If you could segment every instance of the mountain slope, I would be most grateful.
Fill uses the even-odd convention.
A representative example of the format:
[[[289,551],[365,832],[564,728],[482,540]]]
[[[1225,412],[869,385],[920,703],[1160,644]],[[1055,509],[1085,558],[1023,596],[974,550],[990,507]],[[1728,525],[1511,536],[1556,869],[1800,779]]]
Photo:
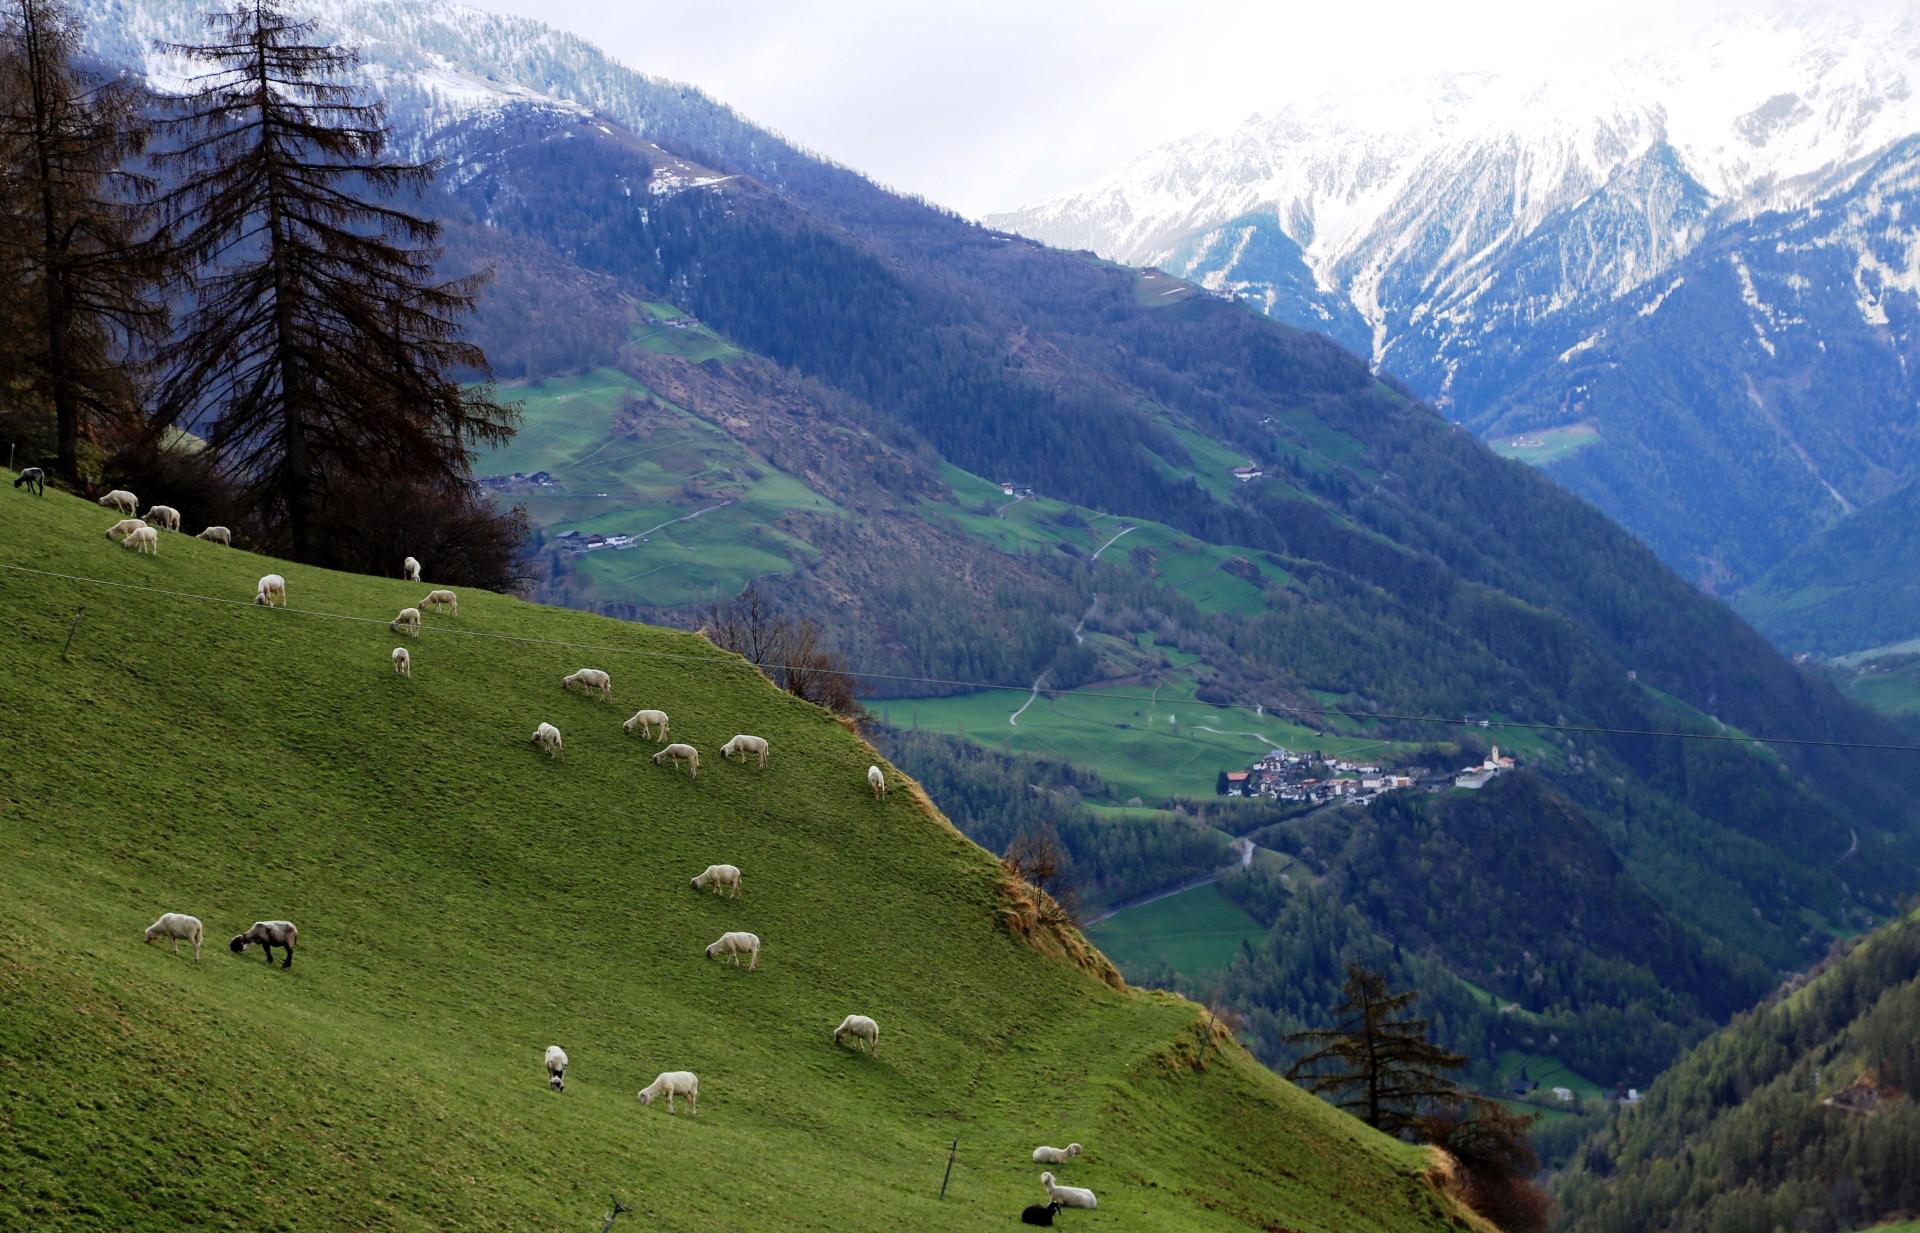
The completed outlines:
[[[1280,1082],[1227,1043],[1196,1069],[1196,1008],[1161,995],[1122,991],[1006,932],[999,869],[900,781],[884,806],[868,797],[862,771],[873,753],[827,716],[772,689],[748,666],[695,638],[474,593],[415,643],[411,681],[390,672],[384,614],[415,595],[402,583],[309,570],[168,535],[157,558],[128,555],[100,538],[94,507],[56,494],[11,501],[0,590],[15,626],[0,656],[9,724],[1,830],[10,910],[0,933],[0,1075],[0,1224],[17,1228],[568,1227],[590,1225],[612,1189],[656,1227],[844,1228],[904,1219],[921,1228],[976,1228],[1008,1219],[1035,1195],[1032,1144],[1072,1136],[1091,1148],[1070,1176],[1100,1191],[1102,1220],[1176,1228],[1441,1228],[1452,1209],[1415,1178],[1425,1159]],[[617,721],[636,703],[660,703],[711,758],[697,779],[654,767]],[[227,954],[220,942],[255,918],[286,915],[302,927],[291,971]],[[166,908],[201,914],[210,935],[201,962],[136,945],[139,930]],[[701,1074],[698,1118],[638,1106],[631,1093],[662,1069]],[[699,947],[733,927],[759,931],[766,947],[754,973],[703,960]],[[835,1051],[829,1029],[853,1009],[878,1018],[886,1059]],[[552,687],[583,658],[612,669],[620,710]],[[764,772],[710,756],[735,727],[769,735],[774,759]],[[685,879],[720,858],[746,870],[738,902],[696,895]],[[294,607],[281,612],[197,597],[242,597],[267,569],[285,573]],[[537,1059],[556,1040],[572,1054],[566,1093],[549,1093]],[[566,733],[565,757],[549,762],[525,741],[542,718]],[[948,1146],[958,1136],[960,1157],[946,1201],[936,1199]],[[87,609],[69,658],[60,653],[75,603]]]

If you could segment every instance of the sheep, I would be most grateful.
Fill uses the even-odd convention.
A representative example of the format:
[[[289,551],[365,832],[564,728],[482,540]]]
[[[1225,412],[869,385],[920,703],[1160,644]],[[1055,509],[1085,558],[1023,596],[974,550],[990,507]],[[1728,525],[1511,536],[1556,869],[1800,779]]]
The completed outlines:
[[[739,954],[746,953],[750,955],[749,971],[756,969],[761,942],[757,935],[747,932],[727,932],[705,949],[706,958],[712,959],[717,955],[726,955],[737,968]]]
[[[658,1097],[664,1094],[667,1100],[669,1113],[674,1113],[674,1097],[684,1097],[688,1101],[690,1115],[697,1115],[698,1080],[694,1072],[682,1071],[662,1072],[650,1085],[638,1092],[637,1098],[642,1105],[650,1105]]]
[[[448,609],[448,615],[458,616],[457,597],[453,591],[444,589],[431,591],[418,605],[423,611],[429,608],[444,607]]]
[[[848,1014],[834,1031],[833,1038],[837,1046],[846,1035],[854,1038],[856,1049],[860,1042],[864,1042],[870,1053],[877,1052],[878,1027],[873,1019],[865,1015]]]
[[[1052,1164],[1058,1165],[1067,1163],[1073,1158],[1082,1154],[1084,1149],[1077,1143],[1071,1143],[1064,1149],[1047,1146],[1037,1147],[1032,1154],[1032,1159],[1035,1163]]]
[[[170,912],[161,915],[145,932],[145,943],[150,944],[158,938],[170,939],[172,952],[177,954],[179,940],[189,940],[193,946],[195,963],[199,962],[203,933],[202,921],[190,915]]]
[[[228,527],[215,525],[207,527],[201,532],[194,538],[231,547],[231,533]]]
[[[623,724],[623,730],[630,735],[637,727],[644,736],[664,740],[667,734],[669,719],[664,711],[645,709],[638,711]]]
[[[1056,1214],[1061,1210],[1062,1204],[1056,1201],[1043,1205],[1036,1204],[1027,1206],[1022,1212],[1021,1219],[1023,1224],[1052,1227]]]
[[[549,723],[543,722],[538,725],[530,741],[540,746],[551,758],[558,757],[562,751],[562,739],[559,730]]]
[[[269,574],[259,579],[256,594],[253,602],[257,605],[277,606],[286,607],[287,600],[285,579],[277,574]]]
[[[410,679],[410,653],[405,647],[395,647],[392,653],[391,658],[394,670],[397,675]]]
[[[1088,1188],[1059,1186],[1055,1184],[1054,1175],[1050,1172],[1043,1172],[1040,1177],[1040,1184],[1047,1189],[1051,1201],[1065,1207],[1092,1209],[1097,1208],[1097,1199],[1093,1191]]]
[[[870,765],[867,772],[867,781],[876,800],[883,800],[886,794],[886,780],[884,774],[877,765]]]
[[[728,864],[715,864],[707,867],[702,873],[691,880],[692,887],[697,890],[702,890],[712,887],[716,894],[723,889],[728,891],[728,899],[738,899],[741,883],[741,872],[738,867]]]
[[[604,671],[592,668],[582,668],[562,678],[562,690],[578,686],[590,692],[598,692],[605,698],[611,698],[611,677]]]
[[[21,471],[13,485],[15,489],[26,487],[30,493],[40,496],[44,496],[45,483],[45,475],[43,469],[39,467],[28,467]]]
[[[267,964],[272,965],[274,946],[283,947],[286,951],[282,969],[291,968],[298,931],[293,923],[283,920],[256,922],[247,931],[232,938],[229,944],[230,950],[236,954],[241,954],[249,944],[259,944],[265,952]]]
[[[132,493],[125,490],[115,489],[98,499],[100,506],[118,509],[126,516],[131,517],[136,515],[139,503],[138,498]]]
[[[700,760],[697,750],[690,745],[681,743],[669,744],[654,755],[652,760],[656,765],[661,763],[663,759],[671,760],[676,766],[683,761],[689,765],[691,777],[696,777]]]
[[[559,1045],[550,1045],[545,1050],[544,1061],[549,1077],[549,1086],[554,1091],[563,1093],[565,1086],[564,1075],[570,1060],[565,1052]]]
[[[403,561],[403,575],[405,580],[415,582],[421,581],[421,566],[417,559],[408,555]]]
[[[143,528],[148,524],[137,518],[126,518],[117,522],[104,533],[106,538],[113,540],[119,540],[137,530]]]
[[[724,760],[738,752],[744,765],[749,754],[757,755],[759,767],[764,769],[767,765],[770,745],[766,739],[755,736],[741,734],[735,736],[722,747],[721,754]]]
[[[142,517],[151,525],[159,529],[176,532],[180,531],[181,517],[177,510],[169,506],[156,504]]]
[[[412,637],[418,637],[423,623],[419,608],[408,607],[401,610],[389,626],[391,632],[404,633]]]
[[[142,554],[157,555],[158,531],[154,528],[147,525],[129,532],[121,542],[122,547]]]

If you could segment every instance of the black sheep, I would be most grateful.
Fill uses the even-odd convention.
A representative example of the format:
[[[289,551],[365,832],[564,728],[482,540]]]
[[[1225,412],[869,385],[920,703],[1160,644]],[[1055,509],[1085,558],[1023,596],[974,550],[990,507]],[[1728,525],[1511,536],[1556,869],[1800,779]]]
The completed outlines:
[[[1056,1201],[1045,1205],[1031,1204],[1022,1211],[1021,1219],[1023,1224],[1051,1227],[1054,1223],[1054,1218],[1061,1208],[1061,1204]]]
[[[35,495],[44,495],[44,471],[38,467],[30,467],[23,470],[15,481],[13,486],[18,489],[24,486]]]

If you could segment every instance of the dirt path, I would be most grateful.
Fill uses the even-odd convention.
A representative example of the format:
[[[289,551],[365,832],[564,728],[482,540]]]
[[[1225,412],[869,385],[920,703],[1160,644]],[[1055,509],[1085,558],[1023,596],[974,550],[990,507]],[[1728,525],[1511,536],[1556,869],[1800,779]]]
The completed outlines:
[[[1136,526],[1128,526],[1116,534],[1092,554],[1090,560],[1096,561],[1104,551],[1126,535],[1138,529]]]
[[[735,503],[732,499],[713,506],[703,508],[681,517],[664,522],[639,533],[633,537],[637,540],[642,539],[667,526],[697,518],[705,513],[710,512],[727,507]]]
[[[1032,684],[1029,698],[1009,718],[1009,725],[1017,727],[1019,716],[1027,710],[1038,697],[1047,672],[1043,671]]]

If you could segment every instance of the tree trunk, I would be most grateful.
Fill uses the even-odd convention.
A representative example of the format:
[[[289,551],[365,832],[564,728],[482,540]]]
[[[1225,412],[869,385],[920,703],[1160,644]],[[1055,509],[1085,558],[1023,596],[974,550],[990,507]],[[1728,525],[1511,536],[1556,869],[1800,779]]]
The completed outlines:
[[[309,559],[311,544],[311,467],[306,444],[304,379],[294,347],[294,327],[287,256],[290,240],[284,233],[278,151],[274,148],[271,121],[271,89],[266,61],[266,35],[256,25],[256,101],[261,123],[261,155],[265,167],[267,224],[275,291],[275,350],[282,383],[281,430],[284,448],[281,480],[287,507],[289,535],[296,559]]]
[[[62,244],[50,153],[52,116],[37,10],[30,3],[21,5],[28,74],[32,91],[34,152],[39,179],[48,392],[55,412],[57,445],[56,470],[71,483],[78,483],[79,410],[69,371],[68,339],[69,317],[58,257]]]

